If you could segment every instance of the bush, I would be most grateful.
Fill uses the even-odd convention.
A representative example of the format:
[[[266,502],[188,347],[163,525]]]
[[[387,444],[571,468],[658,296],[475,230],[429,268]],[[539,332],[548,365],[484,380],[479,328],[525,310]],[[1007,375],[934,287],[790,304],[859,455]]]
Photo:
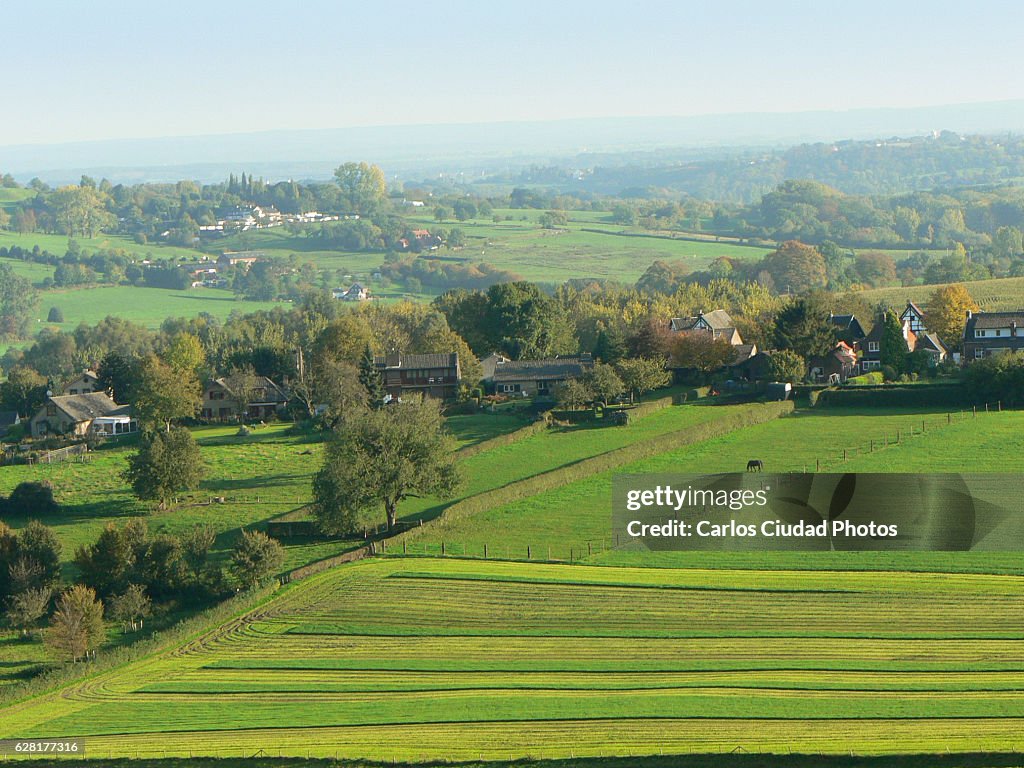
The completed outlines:
[[[884,383],[884,377],[881,371],[871,371],[871,372],[854,377],[849,378],[846,383],[848,386],[865,386],[880,385]]]
[[[49,309],[47,318],[47,322],[54,323],[61,323],[65,322],[64,312],[58,307],[54,306]]]
[[[32,481],[25,481],[16,486],[4,503],[4,510],[7,514],[37,518],[42,518],[53,515],[59,511],[59,505],[54,498],[53,485],[47,481],[40,482]]]
[[[957,384],[923,384],[911,386],[889,385],[852,387],[825,390],[820,393],[817,399],[819,405],[830,407],[902,407],[906,408],[935,407],[958,409],[968,404],[968,393],[965,387]]]

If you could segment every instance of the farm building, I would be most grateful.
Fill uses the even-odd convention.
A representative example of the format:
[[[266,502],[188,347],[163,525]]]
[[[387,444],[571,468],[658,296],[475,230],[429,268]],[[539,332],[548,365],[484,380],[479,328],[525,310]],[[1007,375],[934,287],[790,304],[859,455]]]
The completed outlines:
[[[272,417],[285,409],[289,399],[288,394],[268,377],[258,376],[247,382],[236,383],[224,378],[220,378],[209,381],[204,387],[202,395],[203,400],[200,412],[202,418],[216,420],[233,420],[238,418],[261,419]],[[247,393],[235,393],[242,387],[246,389]]]
[[[347,289],[341,288],[337,288],[332,291],[333,298],[344,301],[367,301],[370,297],[370,291],[359,283],[354,283]]]
[[[834,348],[824,355],[813,357],[808,360],[808,377],[815,382],[842,383],[858,372],[858,359],[855,349],[843,341],[839,341]]]
[[[384,387],[388,395],[396,397],[411,393],[417,393],[440,399],[450,399],[456,397],[461,380],[461,372],[458,353],[415,354],[405,354],[398,352],[392,352],[385,356],[377,356],[374,360],[375,367],[382,374]]]
[[[135,420],[131,418],[129,406],[116,404],[104,391],[72,395],[51,396],[30,420],[30,431],[32,436],[39,437],[50,435],[83,436],[93,430],[94,422],[98,422],[107,431],[104,425],[113,423],[112,419],[123,426],[117,429],[116,434],[133,431],[137,428]]]
[[[725,338],[734,346],[742,344],[742,339],[731,317],[725,310],[717,309],[707,313],[699,311],[696,316],[671,318],[669,325],[670,331],[687,333],[700,332],[710,333],[713,339]]]
[[[570,379],[579,378],[593,366],[593,359],[588,353],[583,355],[531,360],[521,360],[515,361],[502,358],[496,361],[487,387],[498,394],[509,394],[544,397],[553,395],[558,385]]]

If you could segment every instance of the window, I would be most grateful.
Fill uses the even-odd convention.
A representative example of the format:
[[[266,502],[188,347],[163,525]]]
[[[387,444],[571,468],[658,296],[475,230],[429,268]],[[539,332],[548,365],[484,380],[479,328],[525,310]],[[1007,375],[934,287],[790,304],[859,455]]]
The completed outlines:
[[[518,384],[502,384],[502,392],[514,392],[518,390]]]
[[[986,331],[982,330],[976,330],[975,334],[977,338],[978,337],[985,337],[986,335]]]
[[[868,352],[878,352],[880,349],[880,343],[876,341],[869,341],[868,346]]]
[[[995,332],[995,336],[999,337],[1000,335],[1001,337],[1001,329],[996,329]]]
[[[974,353],[975,359],[980,359],[984,357],[984,349],[980,348],[976,348]]]

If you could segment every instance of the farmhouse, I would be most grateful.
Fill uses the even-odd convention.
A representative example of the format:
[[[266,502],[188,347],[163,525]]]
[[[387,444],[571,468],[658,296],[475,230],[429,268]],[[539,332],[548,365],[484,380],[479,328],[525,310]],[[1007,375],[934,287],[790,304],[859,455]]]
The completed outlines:
[[[884,321],[880,318],[875,324],[871,332],[866,336],[861,345],[863,352],[860,365],[863,373],[880,369],[881,365],[881,348],[884,331]],[[905,319],[902,323],[903,336],[906,346],[906,352],[913,352],[916,348],[918,337],[910,328],[910,321]]]
[[[909,325],[910,330],[917,334],[926,331],[925,319],[923,311],[913,302],[908,300],[906,307],[899,317],[901,322]]]
[[[742,339],[730,316],[725,310],[717,309],[707,313],[699,311],[696,316],[671,318],[669,325],[672,332],[700,332],[709,333],[714,339],[725,338],[734,346],[743,344]]]
[[[1024,309],[1013,312],[975,312],[967,311],[963,342],[963,361],[967,363],[996,354],[1013,351],[1024,350]]]
[[[583,355],[531,360],[521,360],[515,361],[502,358],[496,362],[489,381],[490,387],[496,393],[543,397],[553,395],[557,387],[569,379],[579,378],[593,366],[593,359],[588,353]]]
[[[333,298],[344,301],[367,301],[370,297],[370,291],[359,283],[355,283],[347,289],[337,288],[332,291]]]
[[[265,259],[265,254],[260,251],[239,251],[235,252],[229,251],[225,251],[221,255],[217,262],[218,267],[237,266],[241,266],[247,268],[252,264],[258,261]]]
[[[101,392],[105,389],[99,381],[97,373],[89,369],[83,371],[81,375],[66,384],[63,388],[62,392],[66,395],[75,395],[96,392]]]
[[[461,379],[461,372],[457,353],[415,354],[404,354],[400,352],[392,352],[384,356],[374,357],[375,368],[382,374],[384,387],[389,396],[398,397],[411,393],[418,393],[440,399],[448,399],[456,397]]]
[[[267,377],[257,376],[246,382],[234,382],[228,379],[220,378],[209,381],[203,389],[203,400],[200,412],[202,418],[214,420],[231,420],[239,418],[262,419],[272,417],[285,409],[289,399],[287,393],[279,386]],[[234,391],[244,387],[248,392],[238,392]]]
[[[130,416],[130,406],[117,404],[104,391],[73,395],[50,396],[30,421],[31,436],[40,437],[51,435],[83,436],[91,432],[118,434],[137,431],[137,422]]]

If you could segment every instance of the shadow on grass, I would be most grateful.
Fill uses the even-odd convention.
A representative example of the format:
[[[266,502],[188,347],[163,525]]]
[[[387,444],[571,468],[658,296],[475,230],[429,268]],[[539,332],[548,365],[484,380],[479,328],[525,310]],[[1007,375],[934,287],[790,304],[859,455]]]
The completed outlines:
[[[258,477],[250,477],[230,479],[212,479],[201,482],[199,490],[195,493],[202,494],[208,492],[215,495],[226,491],[255,490],[287,484],[292,484],[300,480],[309,483],[310,477],[308,473],[300,473],[288,474],[283,473],[272,475],[262,475]]]

